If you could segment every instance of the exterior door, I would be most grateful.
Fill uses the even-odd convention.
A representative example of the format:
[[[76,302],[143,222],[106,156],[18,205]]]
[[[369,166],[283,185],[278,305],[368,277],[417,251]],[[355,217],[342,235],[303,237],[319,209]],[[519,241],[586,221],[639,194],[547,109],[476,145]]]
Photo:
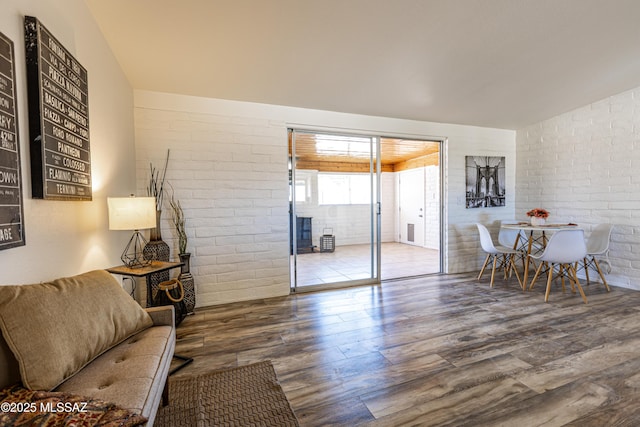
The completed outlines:
[[[403,243],[423,247],[425,244],[425,172],[424,168],[417,168],[400,172],[398,185],[399,193],[399,228],[400,242]]]

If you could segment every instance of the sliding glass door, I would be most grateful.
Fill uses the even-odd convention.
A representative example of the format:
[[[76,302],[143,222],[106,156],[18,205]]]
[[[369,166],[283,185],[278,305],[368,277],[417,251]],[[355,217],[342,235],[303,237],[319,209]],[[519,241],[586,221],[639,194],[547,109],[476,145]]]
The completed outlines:
[[[349,286],[357,284],[380,283],[380,143],[377,137],[316,132],[292,129],[289,134],[290,178],[290,217],[291,237],[290,242],[292,289],[300,291],[320,288]]]

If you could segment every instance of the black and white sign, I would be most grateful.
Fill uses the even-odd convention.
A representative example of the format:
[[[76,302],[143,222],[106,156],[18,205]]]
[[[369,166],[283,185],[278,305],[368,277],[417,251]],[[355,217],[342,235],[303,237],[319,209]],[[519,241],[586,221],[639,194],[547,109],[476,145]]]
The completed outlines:
[[[505,207],[506,193],[506,181],[505,156],[465,156],[466,172],[466,208]]]
[[[18,135],[15,80],[15,59],[13,42],[0,33],[0,250],[25,245],[22,187],[20,156],[20,145]]]
[[[27,73],[32,190],[32,197],[56,200],[92,200],[91,164],[89,138],[88,97],[87,72],[78,62],[51,34],[36,18],[25,16],[25,33]]]

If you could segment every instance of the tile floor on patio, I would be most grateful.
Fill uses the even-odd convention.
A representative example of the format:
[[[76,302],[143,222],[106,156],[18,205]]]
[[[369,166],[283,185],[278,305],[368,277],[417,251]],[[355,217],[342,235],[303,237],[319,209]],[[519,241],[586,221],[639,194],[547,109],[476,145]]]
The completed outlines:
[[[317,252],[305,254],[299,254],[297,258],[297,270],[298,286],[304,286],[371,278],[371,254],[369,245],[349,245],[336,247],[334,252]],[[439,259],[439,251],[400,243],[381,243],[381,279],[386,280],[404,277],[409,277],[440,272]]]

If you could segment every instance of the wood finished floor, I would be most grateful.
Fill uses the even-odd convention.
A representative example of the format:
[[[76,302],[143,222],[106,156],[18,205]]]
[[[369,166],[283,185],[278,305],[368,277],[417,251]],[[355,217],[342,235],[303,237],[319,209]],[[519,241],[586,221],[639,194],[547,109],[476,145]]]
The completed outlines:
[[[598,283],[583,286],[590,302],[586,306],[578,294],[563,293],[558,285],[553,287],[549,303],[544,303],[542,281],[531,292],[523,293],[516,282],[497,279],[494,289],[489,288],[488,277],[478,282],[473,274],[440,276],[387,282],[378,287],[358,287],[199,309],[179,326],[176,353],[195,357],[195,362],[175,375],[189,375],[271,359],[283,388],[302,426],[424,426],[582,426],[640,425],[640,292],[612,287],[610,294]]]

